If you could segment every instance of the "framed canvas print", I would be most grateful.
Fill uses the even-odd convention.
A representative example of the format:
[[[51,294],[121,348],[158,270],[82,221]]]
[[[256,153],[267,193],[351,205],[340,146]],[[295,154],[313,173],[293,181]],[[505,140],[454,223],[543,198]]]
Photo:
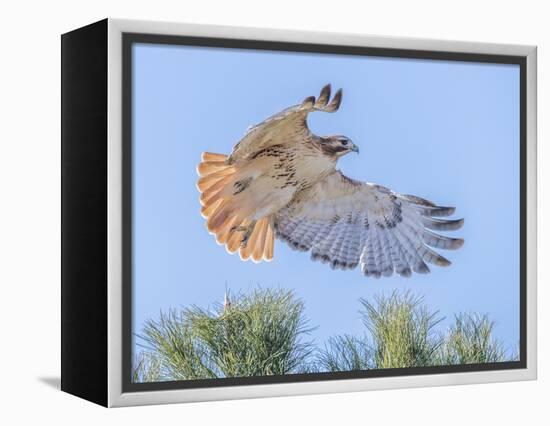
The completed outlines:
[[[536,379],[536,47],[145,22],[107,19],[62,35],[62,390],[106,406],[114,406]]]

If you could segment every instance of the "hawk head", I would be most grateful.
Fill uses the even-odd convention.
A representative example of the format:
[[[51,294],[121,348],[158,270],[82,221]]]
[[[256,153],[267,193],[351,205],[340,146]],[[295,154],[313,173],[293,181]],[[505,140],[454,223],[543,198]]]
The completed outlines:
[[[328,156],[340,157],[350,152],[354,152],[359,153],[359,149],[348,137],[341,135],[334,135],[320,138],[319,144],[324,154]]]

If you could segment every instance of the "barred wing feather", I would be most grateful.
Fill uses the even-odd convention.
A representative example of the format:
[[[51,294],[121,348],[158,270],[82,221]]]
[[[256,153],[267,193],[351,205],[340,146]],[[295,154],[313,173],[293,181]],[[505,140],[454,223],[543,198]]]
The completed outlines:
[[[447,237],[434,232],[456,230],[462,227],[464,219],[450,220],[437,218],[453,215],[455,208],[438,206],[427,200],[416,196],[398,194],[383,186],[351,180],[339,171],[335,171],[326,178],[300,193],[294,201],[276,214],[275,221],[276,236],[289,244],[294,250],[311,251],[311,259],[330,264],[333,269],[353,269],[359,265],[365,275],[377,278],[395,273],[404,276],[410,276],[412,272],[429,273],[428,263],[444,266],[450,265],[449,261],[432,249],[459,249],[463,244],[463,239]]]

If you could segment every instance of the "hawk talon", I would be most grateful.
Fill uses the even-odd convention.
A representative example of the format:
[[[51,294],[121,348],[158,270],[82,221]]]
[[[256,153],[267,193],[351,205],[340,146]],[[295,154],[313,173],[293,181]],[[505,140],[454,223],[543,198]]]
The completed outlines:
[[[249,236],[245,235],[241,241],[240,244],[240,248],[244,249],[245,248],[246,248],[248,242]]]
[[[245,248],[247,245],[248,241],[254,230],[256,223],[256,221],[252,221],[248,226],[236,226],[232,227],[230,231],[231,233],[236,231],[239,232],[243,232],[244,234],[242,239],[240,243],[240,248]]]

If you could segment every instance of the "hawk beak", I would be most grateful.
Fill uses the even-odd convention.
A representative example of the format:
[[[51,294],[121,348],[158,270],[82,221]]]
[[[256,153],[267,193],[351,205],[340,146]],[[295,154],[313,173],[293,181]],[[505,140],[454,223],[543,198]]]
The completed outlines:
[[[359,147],[356,145],[354,143],[351,149],[351,151],[356,152],[358,155],[360,151],[359,152]]]

